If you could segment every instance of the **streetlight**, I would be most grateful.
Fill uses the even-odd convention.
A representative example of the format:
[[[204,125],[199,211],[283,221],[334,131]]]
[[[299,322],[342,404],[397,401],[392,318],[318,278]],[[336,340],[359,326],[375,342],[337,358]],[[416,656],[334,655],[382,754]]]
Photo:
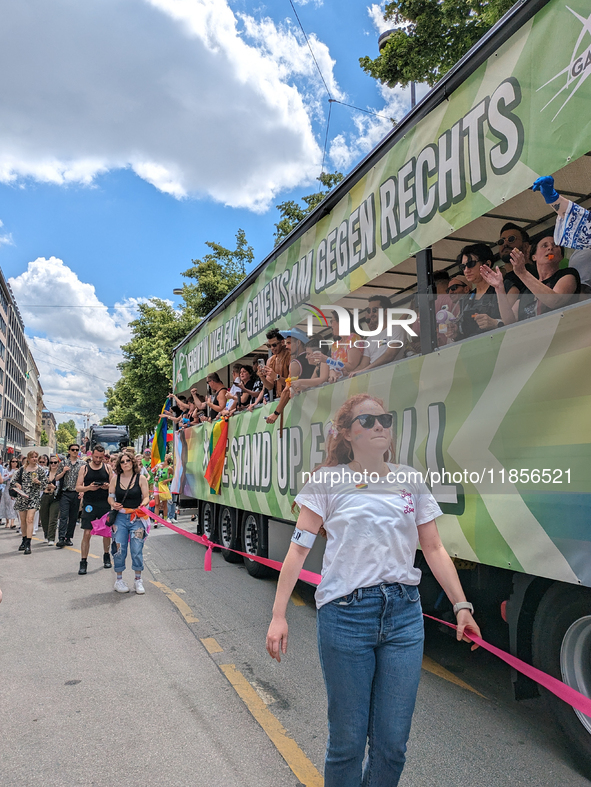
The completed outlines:
[[[379,37],[378,40],[378,47],[380,54],[384,48],[392,35],[398,30],[395,29],[385,30]],[[411,109],[416,106],[416,88],[414,80],[413,82],[410,82],[411,102]],[[391,88],[395,87],[395,85],[389,85]]]
[[[178,296],[182,296],[183,294],[183,289],[181,288],[176,288],[172,291],[174,295]]]

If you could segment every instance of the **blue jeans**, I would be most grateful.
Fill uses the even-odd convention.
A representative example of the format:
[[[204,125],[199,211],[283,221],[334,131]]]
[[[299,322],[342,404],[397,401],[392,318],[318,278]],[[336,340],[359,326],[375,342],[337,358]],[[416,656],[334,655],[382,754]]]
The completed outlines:
[[[176,505],[173,499],[167,501],[167,514],[169,519],[174,519],[174,518],[176,514]]]
[[[137,518],[131,523],[131,514],[118,511],[113,529],[113,535],[114,547],[113,552],[115,573],[120,573],[124,571],[129,541],[132,561],[132,568],[137,572],[143,571],[143,550],[146,533],[142,520]]]
[[[421,604],[417,587],[395,583],[359,589],[349,595],[325,604],[318,610],[317,629],[320,660],[328,697],[328,721],[329,733],[325,765],[325,787],[397,787],[404,766],[406,749],[421,671],[424,635]],[[367,741],[370,746],[364,769],[363,763]]]

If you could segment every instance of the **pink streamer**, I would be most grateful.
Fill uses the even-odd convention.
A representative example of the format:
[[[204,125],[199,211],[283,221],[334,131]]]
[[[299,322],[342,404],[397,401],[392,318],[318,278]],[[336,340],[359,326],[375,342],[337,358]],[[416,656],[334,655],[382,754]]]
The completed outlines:
[[[510,666],[536,682],[565,702],[587,716],[591,717],[591,699],[553,677],[489,643],[466,630],[464,635],[470,640],[499,658]],[[144,512],[153,519],[168,528],[207,547],[204,562],[204,571],[211,571],[211,556],[213,547],[226,548],[221,545],[212,543],[206,536],[199,536],[182,529],[164,520],[147,509],[143,508]],[[279,571],[283,564],[278,561],[230,549],[230,551]],[[302,569],[299,578],[317,586],[321,580],[321,575]],[[455,625],[431,616],[424,613],[424,617],[454,629],[458,629]]]

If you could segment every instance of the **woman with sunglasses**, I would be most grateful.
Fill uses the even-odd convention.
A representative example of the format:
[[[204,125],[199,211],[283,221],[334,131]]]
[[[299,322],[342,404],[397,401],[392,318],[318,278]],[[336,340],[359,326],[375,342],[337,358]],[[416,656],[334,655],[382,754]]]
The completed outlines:
[[[474,244],[463,248],[458,258],[461,273],[465,278],[472,291],[466,300],[458,323],[459,339],[473,336],[515,322],[516,318],[512,308],[519,295],[518,289],[509,282],[505,283],[502,274],[498,268],[493,270],[494,256],[490,248],[485,244]]]
[[[5,487],[0,502],[0,518],[7,520],[4,528],[11,529],[15,529],[18,515],[14,507],[14,500],[9,493],[9,486],[12,478],[19,468],[20,464],[18,459],[11,457],[7,468],[2,468],[2,474]]]
[[[55,477],[62,471],[60,460],[56,454],[49,457],[48,483],[41,498],[40,512],[40,520],[46,542],[50,545],[55,545],[55,541],[56,529],[59,516],[60,505],[58,496],[62,480]]]
[[[136,594],[144,594],[145,590],[143,586],[141,574],[143,570],[143,549],[147,531],[148,517],[138,509],[147,506],[149,499],[149,491],[147,479],[141,475],[134,457],[124,451],[118,459],[109,487],[109,501],[112,509],[118,511],[112,528],[113,536],[112,552],[114,557],[114,569],[116,573],[115,592],[128,593],[130,589],[123,579],[129,542],[133,569],[135,573],[134,587]]]
[[[316,592],[319,655],[328,697],[328,737],[324,787],[396,787],[402,771],[421,670],[423,643],[423,622],[418,586],[422,572],[413,566],[418,542],[428,565],[454,607],[458,623],[457,638],[464,639],[464,629],[480,634],[465,597],[455,568],[441,542],[434,518],[442,512],[424,483],[416,480],[412,468],[393,464],[392,415],[385,412],[382,402],[368,394],[359,394],[346,401],[337,412],[328,438],[326,462],[295,498],[301,511],[280,576],[266,646],[271,657],[279,661],[287,649],[288,625],[286,621],[287,605],[305,559],[321,527],[327,534],[321,582]],[[364,770],[363,765],[368,740],[369,751]]]

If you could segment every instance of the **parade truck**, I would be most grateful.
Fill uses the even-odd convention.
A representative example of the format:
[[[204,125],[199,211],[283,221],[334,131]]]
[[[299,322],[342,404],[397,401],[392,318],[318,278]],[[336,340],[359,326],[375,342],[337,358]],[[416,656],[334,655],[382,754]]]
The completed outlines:
[[[89,450],[92,451],[97,444],[101,444],[108,453],[120,452],[119,451],[130,444],[130,436],[129,427],[125,425],[99,425],[93,424],[89,430]]]
[[[588,0],[531,0],[517,5],[409,112],[377,146],[173,351],[175,393],[208,395],[206,377],[215,372],[227,388],[233,383],[232,366],[237,362],[251,366],[268,355],[266,332],[297,328],[317,344],[330,345],[329,313],[352,315],[358,338],[369,333],[363,320],[371,296],[385,295],[395,312],[406,315],[417,338],[409,336],[398,359],[370,371],[314,387],[291,397],[282,422],[266,423],[277,401],[235,414],[229,419],[221,486],[215,495],[205,477],[219,420],[176,431],[173,491],[198,509],[199,530],[220,546],[226,561],[243,561],[252,576],[266,576],[269,568],[232,550],[283,561],[297,517],[293,499],[313,470],[323,464],[331,421],[339,407],[355,393],[370,392],[392,413],[397,462],[420,473],[444,512],[437,522],[445,547],[454,559],[484,634],[503,627],[510,652],[591,697],[591,301],[587,292],[521,320],[464,338],[453,332],[433,288],[439,272],[458,273],[458,254],[468,244],[485,243],[496,253],[502,227],[509,221],[534,239],[552,233],[557,215],[530,186],[540,176],[553,174],[559,194],[587,208],[591,207],[591,24]],[[591,774],[591,718],[548,694],[554,716],[586,771]],[[446,615],[440,590],[418,552],[417,561],[423,571],[421,595],[424,608]],[[538,686],[515,672],[514,690],[517,700],[537,695]],[[309,570],[320,571],[324,540],[318,538],[305,563]],[[568,266],[569,249],[559,265]]]

